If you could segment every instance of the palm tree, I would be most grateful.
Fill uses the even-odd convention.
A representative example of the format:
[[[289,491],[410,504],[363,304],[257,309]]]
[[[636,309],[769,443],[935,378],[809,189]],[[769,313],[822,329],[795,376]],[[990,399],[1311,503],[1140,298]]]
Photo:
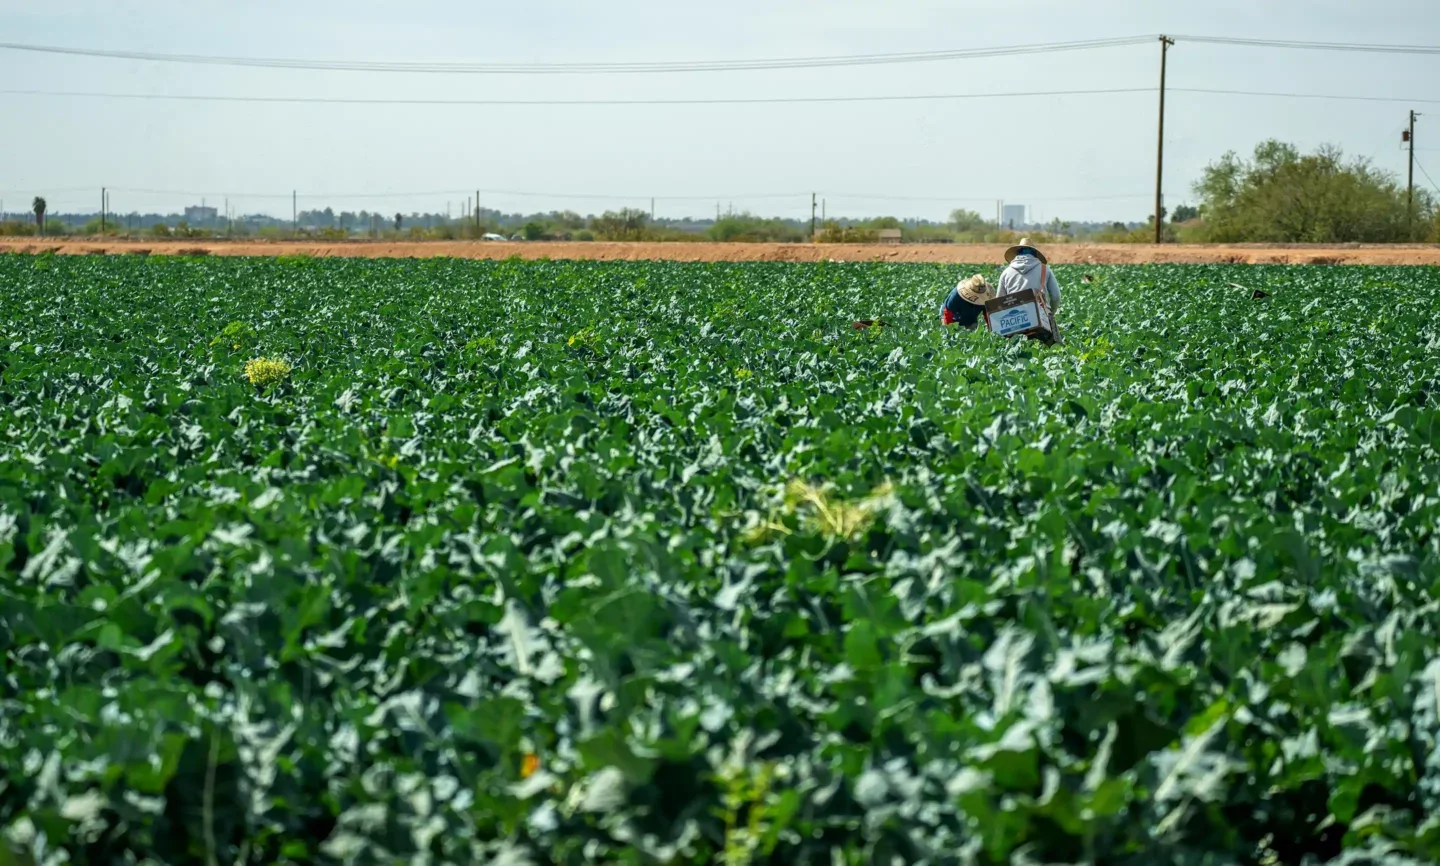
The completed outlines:
[[[36,223],[40,233],[43,237],[45,225],[45,214],[48,206],[44,197],[38,196],[33,199],[32,207],[35,214]]]

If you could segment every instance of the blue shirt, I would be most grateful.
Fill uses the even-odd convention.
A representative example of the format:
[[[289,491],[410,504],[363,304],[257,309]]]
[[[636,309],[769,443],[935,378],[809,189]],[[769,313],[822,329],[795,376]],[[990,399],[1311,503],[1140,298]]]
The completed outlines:
[[[983,314],[984,310],[983,306],[972,304],[961,297],[957,287],[951,289],[944,302],[941,309],[942,322],[947,325],[957,323],[967,327],[973,326]]]

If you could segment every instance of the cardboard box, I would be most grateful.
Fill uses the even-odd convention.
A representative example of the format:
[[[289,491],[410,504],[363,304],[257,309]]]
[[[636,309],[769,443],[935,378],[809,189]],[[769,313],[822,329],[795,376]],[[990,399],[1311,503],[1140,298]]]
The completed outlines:
[[[1003,337],[1023,336],[1050,344],[1056,341],[1056,331],[1052,315],[1048,309],[1043,292],[1028,289],[993,299],[985,304],[986,326],[993,332]]]

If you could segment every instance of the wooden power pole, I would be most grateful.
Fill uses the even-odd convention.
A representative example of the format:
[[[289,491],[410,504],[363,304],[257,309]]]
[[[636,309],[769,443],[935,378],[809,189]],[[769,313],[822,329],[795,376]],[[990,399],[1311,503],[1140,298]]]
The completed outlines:
[[[102,187],[101,229],[101,235],[104,237],[106,225],[106,188]],[[1413,127],[1413,120],[1412,122],[1412,129]]]
[[[1407,240],[1414,241],[1414,201],[1415,131],[1415,121],[1419,115],[1412,109],[1409,113],[1409,125],[1407,138],[1409,146],[1408,172],[1407,213]]]
[[[1155,228],[1155,244],[1162,244],[1163,214],[1163,168],[1166,74],[1168,47],[1174,44],[1174,40],[1162,35],[1160,39],[1162,50],[1159,95],[1159,113],[1157,143],[1157,165],[1154,218]]]
[[[810,239],[812,243],[814,242],[816,233],[816,222],[817,194],[812,192],[812,213]]]

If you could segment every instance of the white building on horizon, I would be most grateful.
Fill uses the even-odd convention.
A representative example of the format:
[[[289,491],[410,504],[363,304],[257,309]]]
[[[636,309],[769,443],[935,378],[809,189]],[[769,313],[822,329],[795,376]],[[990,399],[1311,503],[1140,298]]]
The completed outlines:
[[[214,207],[202,206],[187,206],[184,210],[184,214],[185,220],[189,223],[199,225],[213,222],[218,219],[218,209]]]

